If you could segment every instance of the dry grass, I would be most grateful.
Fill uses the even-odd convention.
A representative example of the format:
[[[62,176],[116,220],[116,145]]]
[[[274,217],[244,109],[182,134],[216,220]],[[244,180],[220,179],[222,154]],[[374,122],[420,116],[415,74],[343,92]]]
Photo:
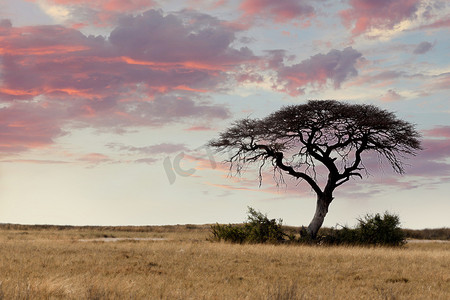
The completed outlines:
[[[208,231],[207,226],[187,226],[108,228],[38,228],[27,226],[21,227],[0,228],[0,299],[450,299],[450,243],[411,244],[402,249],[380,248],[252,245],[237,245],[207,242]],[[169,239],[162,241],[79,242],[80,239],[105,237],[155,237]]]

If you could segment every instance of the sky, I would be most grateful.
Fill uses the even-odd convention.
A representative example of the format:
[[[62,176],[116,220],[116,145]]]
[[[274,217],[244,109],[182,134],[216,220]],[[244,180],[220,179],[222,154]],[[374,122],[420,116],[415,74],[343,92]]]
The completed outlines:
[[[389,212],[399,215],[404,228],[450,227],[450,56],[450,5],[447,1],[409,0],[278,0],[218,0],[164,0],[0,0],[0,223],[92,225],[140,225],[234,223],[245,221],[248,205],[267,214],[271,218],[281,218],[286,225],[307,225],[314,215],[316,197],[307,185],[285,177],[287,183],[276,185],[268,169],[259,187],[257,170],[250,167],[240,175],[231,172],[223,161],[227,157],[204,146],[237,119],[260,118],[287,105],[305,103],[311,99],[333,99],[355,104],[372,104],[395,113],[397,117],[415,124],[422,137],[423,151],[406,160],[406,175],[395,174],[386,163],[375,163],[363,179],[356,178],[339,187],[325,220],[324,226],[352,225],[365,214]]]

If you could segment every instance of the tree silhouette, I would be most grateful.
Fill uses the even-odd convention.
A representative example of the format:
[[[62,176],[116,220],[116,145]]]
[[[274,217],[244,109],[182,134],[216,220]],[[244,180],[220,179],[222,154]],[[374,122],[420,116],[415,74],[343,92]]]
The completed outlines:
[[[227,161],[230,165],[230,171],[234,168],[239,174],[247,164],[257,164],[259,168],[259,177],[261,185],[263,167],[269,163],[279,175],[286,174],[307,182],[317,195],[316,212],[306,231],[312,238],[316,238],[318,231],[322,225],[333,197],[333,191],[353,177],[363,177],[363,172],[367,171],[363,163],[363,152],[374,152],[385,158],[396,173],[404,174],[403,157],[414,155],[421,149],[420,136],[413,124],[399,119],[392,113],[372,105],[343,103],[333,100],[312,100],[305,104],[286,106],[262,119],[252,119],[248,118],[236,121],[227,129],[221,133],[218,139],[210,141],[209,145],[220,151],[230,151],[230,157]],[[322,185],[316,177],[316,171],[326,170],[328,177]],[[319,164],[326,168],[318,169]]]

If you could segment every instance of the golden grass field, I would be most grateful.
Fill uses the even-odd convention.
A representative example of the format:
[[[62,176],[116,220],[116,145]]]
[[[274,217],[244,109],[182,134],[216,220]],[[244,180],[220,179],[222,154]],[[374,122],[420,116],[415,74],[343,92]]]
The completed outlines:
[[[450,243],[411,243],[400,249],[383,248],[306,246],[292,245],[241,245],[209,242],[209,226],[113,227],[59,227],[8,226],[2,225],[0,229],[0,299],[450,299]],[[113,242],[79,240],[99,239],[104,237],[133,238],[164,238],[168,240],[121,240]]]

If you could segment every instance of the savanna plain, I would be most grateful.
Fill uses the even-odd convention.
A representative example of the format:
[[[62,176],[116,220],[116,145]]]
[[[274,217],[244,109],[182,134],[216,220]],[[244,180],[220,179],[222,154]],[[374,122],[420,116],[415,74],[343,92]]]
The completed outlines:
[[[116,227],[28,226],[2,224],[0,228],[0,299],[450,299],[450,242],[409,243],[400,248],[288,245],[243,244],[243,245],[209,241],[209,226],[183,225],[173,226]]]

